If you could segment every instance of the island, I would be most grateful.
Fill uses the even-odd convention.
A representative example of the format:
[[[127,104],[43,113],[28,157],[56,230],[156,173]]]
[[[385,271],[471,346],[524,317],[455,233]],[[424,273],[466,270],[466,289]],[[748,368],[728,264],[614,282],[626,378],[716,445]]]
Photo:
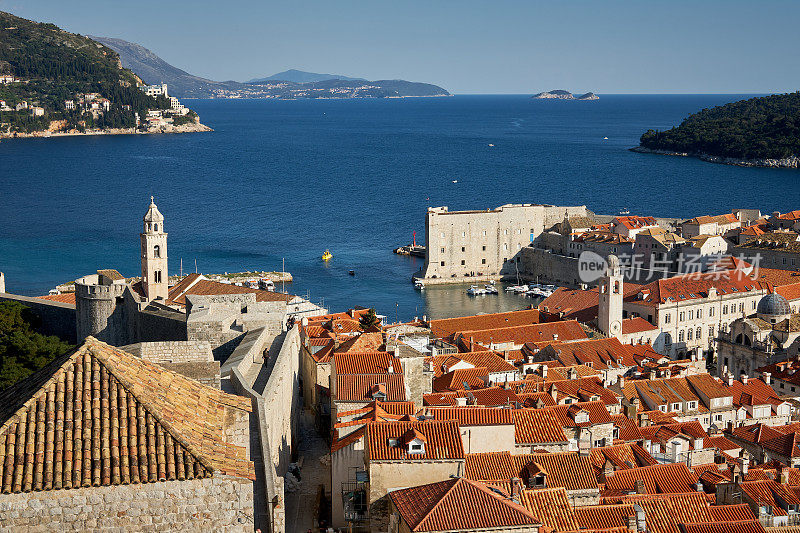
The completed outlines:
[[[800,92],[795,92],[747,99],[700,111],[689,116],[677,126],[664,131],[650,129],[641,136],[639,146],[630,150],[638,152],[697,157],[705,161],[742,166],[799,168],[800,161]]]
[[[572,100],[599,100],[598,96],[592,92],[588,92],[577,96],[566,90],[560,89],[537,93],[531,97],[535,99],[549,99]]]
[[[450,96],[449,92],[442,87],[428,83],[414,82],[399,79],[370,81],[363,78],[332,74],[322,74],[291,69],[268,76],[255,77],[246,82],[232,81],[216,81],[193,75],[168,63],[143,46],[116,38],[92,36],[94,40],[118,52],[123,66],[151,80],[168,85],[177,97],[212,99],[280,99],[284,100],[307,99],[389,98]]]
[[[52,24],[35,22],[0,11],[0,138],[76,135],[197,132],[211,130],[200,122],[196,113],[181,104],[177,98],[170,96],[165,85],[147,85],[135,74],[121,65],[118,54],[111,49],[86,37],[67,32]]]

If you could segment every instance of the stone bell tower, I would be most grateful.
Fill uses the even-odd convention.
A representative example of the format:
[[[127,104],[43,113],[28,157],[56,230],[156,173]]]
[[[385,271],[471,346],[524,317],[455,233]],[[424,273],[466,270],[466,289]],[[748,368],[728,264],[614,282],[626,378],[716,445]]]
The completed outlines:
[[[143,288],[148,301],[159,299],[166,300],[168,293],[167,234],[164,230],[163,222],[164,218],[155,204],[152,196],[148,211],[143,219],[143,231],[140,235],[141,239],[141,263]]]
[[[605,275],[600,279],[599,288],[598,323],[598,328],[609,337],[621,338],[622,332],[623,290],[623,277],[618,256],[610,255],[607,260],[607,269]]]

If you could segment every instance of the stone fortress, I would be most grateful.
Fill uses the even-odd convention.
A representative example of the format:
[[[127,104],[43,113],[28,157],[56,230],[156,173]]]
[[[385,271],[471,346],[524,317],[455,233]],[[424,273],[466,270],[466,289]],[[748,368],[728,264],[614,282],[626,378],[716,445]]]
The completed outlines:
[[[100,480],[85,477],[75,485],[50,484],[48,475],[27,485],[25,470],[38,468],[17,455],[14,470],[21,472],[23,484],[6,486],[0,496],[0,529],[52,529],[97,531],[107,528],[164,530],[285,531],[284,480],[296,441],[300,391],[300,343],[295,319],[323,314],[327,311],[293,295],[214,281],[194,272],[169,287],[166,221],[151,197],[141,231],[141,280],[126,280],[117,270],[103,269],[75,280],[75,292],[37,298],[5,293],[5,277],[0,273],[0,301],[20,301],[42,317],[44,333],[58,335],[80,347],[2,393],[0,407],[0,464],[5,453],[15,453],[4,433],[15,434],[34,426],[45,408],[56,417],[56,432],[31,433],[30,447],[46,446],[59,456],[60,436],[72,443],[72,421],[63,434],[58,417],[72,417],[72,406],[62,413],[60,395],[78,393],[77,386],[92,392],[83,396],[83,428],[91,428],[91,437],[81,445],[87,454],[129,455],[132,467],[137,460],[145,470],[116,475],[118,462],[93,462],[102,469]],[[106,412],[112,420],[111,427],[140,427],[129,437],[142,436],[139,452],[106,432]],[[172,442],[187,446],[176,452],[180,458],[190,455],[199,463],[191,475],[173,467]],[[215,427],[202,409],[221,414],[223,405],[226,413]],[[118,405],[115,390],[124,388],[130,397]],[[80,462],[68,462],[64,454],[61,469],[80,468]],[[231,454],[241,461],[235,469],[228,468]],[[143,462],[142,450],[155,453]],[[210,436],[221,441],[208,447]],[[95,399],[103,409],[95,411]]]

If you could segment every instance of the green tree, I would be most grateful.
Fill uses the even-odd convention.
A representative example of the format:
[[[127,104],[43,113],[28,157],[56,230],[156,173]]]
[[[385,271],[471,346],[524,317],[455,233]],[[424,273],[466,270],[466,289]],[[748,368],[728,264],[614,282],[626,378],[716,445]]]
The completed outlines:
[[[1,302],[0,307],[0,390],[4,389],[45,366],[54,359],[70,350],[74,347],[55,336],[45,336],[37,331],[41,324],[41,319],[29,308],[17,302]]]
[[[362,330],[366,331],[376,326],[380,323],[380,319],[377,316],[374,308],[370,308],[365,314],[363,314],[359,320],[359,324]]]

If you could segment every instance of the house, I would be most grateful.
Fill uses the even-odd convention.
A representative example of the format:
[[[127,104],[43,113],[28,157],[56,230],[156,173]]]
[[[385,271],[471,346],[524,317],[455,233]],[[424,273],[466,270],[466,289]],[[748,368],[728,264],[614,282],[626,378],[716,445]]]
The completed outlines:
[[[368,519],[372,530],[386,530],[390,523],[389,493],[398,489],[449,480],[454,476],[463,476],[465,455],[457,421],[427,421],[374,422],[366,426],[364,438],[365,446],[364,456],[369,492],[365,494],[368,507]]]
[[[767,527],[794,526],[800,523],[800,500],[795,493],[786,486],[773,480],[761,480],[757,481],[746,481],[738,483],[722,483],[716,486],[716,500],[720,503],[732,503],[738,500],[748,505],[761,524]]]
[[[702,235],[717,235],[721,236],[736,228],[741,227],[741,222],[734,213],[726,214],[712,216],[700,216],[684,221],[681,225],[681,233],[683,237],[689,239]]]
[[[518,455],[513,456],[516,471],[520,471],[520,479],[526,488],[535,490],[553,488],[565,488],[571,506],[577,507],[599,504],[600,493],[590,457],[573,452],[563,452],[561,453],[537,453]]]
[[[551,452],[560,452],[569,450],[569,441],[559,419],[554,413],[539,409],[519,409],[513,411],[515,430],[515,446],[512,453],[517,455],[532,453],[543,450]]]
[[[432,532],[448,531],[457,532],[501,531],[505,532],[538,533],[542,524],[531,512],[519,503],[517,497],[506,497],[480,483],[462,478],[454,478],[424,485],[393,491],[390,496],[389,533]]]
[[[611,227],[613,232],[621,235],[629,239],[635,239],[640,232],[659,227],[654,217],[629,215],[630,216],[618,216],[613,219],[611,223]]]
[[[420,417],[424,419],[441,420],[452,420],[458,422],[464,449],[467,454],[479,452],[512,452],[515,447],[515,433],[514,410],[503,408],[490,408],[474,406],[466,407],[427,407],[421,411]]]

